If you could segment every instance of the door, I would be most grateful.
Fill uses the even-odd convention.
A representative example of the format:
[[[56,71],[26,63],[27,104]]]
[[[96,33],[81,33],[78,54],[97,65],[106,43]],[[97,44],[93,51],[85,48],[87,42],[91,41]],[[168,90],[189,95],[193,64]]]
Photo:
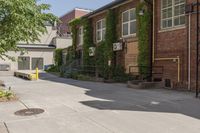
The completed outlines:
[[[38,67],[39,70],[43,70],[44,66],[44,59],[42,58],[32,58],[32,70],[34,70]]]
[[[30,57],[18,57],[18,70],[30,70]]]

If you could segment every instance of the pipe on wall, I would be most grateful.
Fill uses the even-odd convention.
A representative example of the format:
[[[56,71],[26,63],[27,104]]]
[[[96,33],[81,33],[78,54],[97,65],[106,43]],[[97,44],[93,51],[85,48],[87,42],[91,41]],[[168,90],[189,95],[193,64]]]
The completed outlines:
[[[152,61],[154,64],[155,54],[155,0],[153,0],[153,25],[152,23],[153,28],[151,29],[153,29],[152,42]]]
[[[189,13],[189,17],[188,28],[188,32],[189,30],[188,35],[188,90],[191,90],[191,13]]]
[[[152,46],[153,44],[152,49],[152,59],[153,57],[152,62],[154,63],[156,61],[177,61],[178,62],[177,69],[177,78],[178,82],[180,82],[180,78],[181,68],[180,57],[179,56],[172,58],[159,58],[155,56],[155,0],[153,0],[153,37],[152,42],[153,40]]]
[[[181,72],[181,68],[180,57],[178,56],[175,58],[156,58],[153,60],[158,61],[177,61],[178,65],[177,66],[177,81],[180,82],[180,76],[181,78],[180,74]]]

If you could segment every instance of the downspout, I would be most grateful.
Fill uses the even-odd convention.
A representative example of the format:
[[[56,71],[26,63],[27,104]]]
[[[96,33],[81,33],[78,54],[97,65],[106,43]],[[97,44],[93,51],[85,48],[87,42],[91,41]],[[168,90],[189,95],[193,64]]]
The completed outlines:
[[[196,39],[196,96],[198,99],[199,93],[199,0],[197,0],[197,18],[196,22],[197,20],[196,25],[196,32],[197,30]]]
[[[155,58],[155,0],[153,0],[153,15],[152,13],[153,20],[153,24],[152,25],[153,29],[152,42],[152,61],[154,64]]]
[[[189,13],[189,21],[188,25],[189,24],[188,29],[189,33],[188,31],[188,90],[191,90],[191,13]]]
[[[156,8],[155,4],[155,0],[153,0],[153,37],[152,42],[153,40],[152,47],[153,47],[152,50],[152,59],[153,57],[152,62],[154,63],[156,61],[169,61],[167,60],[171,61],[169,60],[173,61],[177,61],[178,62],[177,69],[177,78],[178,82],[180,82],[180,78],[181,68],[180,57],[178,56],[174,58],[156,58],[155,55],[155,6]]]
[[[170,61],[170,60],[174,62],[178,61],[176,62],[178,63],[177,66],[177,76],[178,74],[177,79],[179,83],[180,81],[180,76],[181,78],[180,74],[182,74],[180,72],[181,68],[180,57],[178,56],[175,58],[155,58],[154,61]]]

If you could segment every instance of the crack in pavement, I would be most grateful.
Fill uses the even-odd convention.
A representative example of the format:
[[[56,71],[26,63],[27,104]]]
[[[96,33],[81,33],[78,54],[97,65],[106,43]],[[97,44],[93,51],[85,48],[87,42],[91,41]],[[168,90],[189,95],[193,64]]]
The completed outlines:
[[[6,129],[7,133],[11,133],[10,132],[6,123],[7,122],[3,122],[3,124]]]

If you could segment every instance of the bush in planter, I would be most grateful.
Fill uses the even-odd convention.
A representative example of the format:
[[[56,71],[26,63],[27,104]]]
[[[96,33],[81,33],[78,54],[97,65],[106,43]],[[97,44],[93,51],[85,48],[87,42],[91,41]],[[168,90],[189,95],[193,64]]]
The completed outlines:
[[[86,75],[79,74],[77,77],[78,80],[87,81],[91,81],[91,77]]]
[[[2,98],[2,100],[9,100],[15,97],[15,95],[13,94],[14,93],[9,90],[6,90],[0,89],[0,102]]]

